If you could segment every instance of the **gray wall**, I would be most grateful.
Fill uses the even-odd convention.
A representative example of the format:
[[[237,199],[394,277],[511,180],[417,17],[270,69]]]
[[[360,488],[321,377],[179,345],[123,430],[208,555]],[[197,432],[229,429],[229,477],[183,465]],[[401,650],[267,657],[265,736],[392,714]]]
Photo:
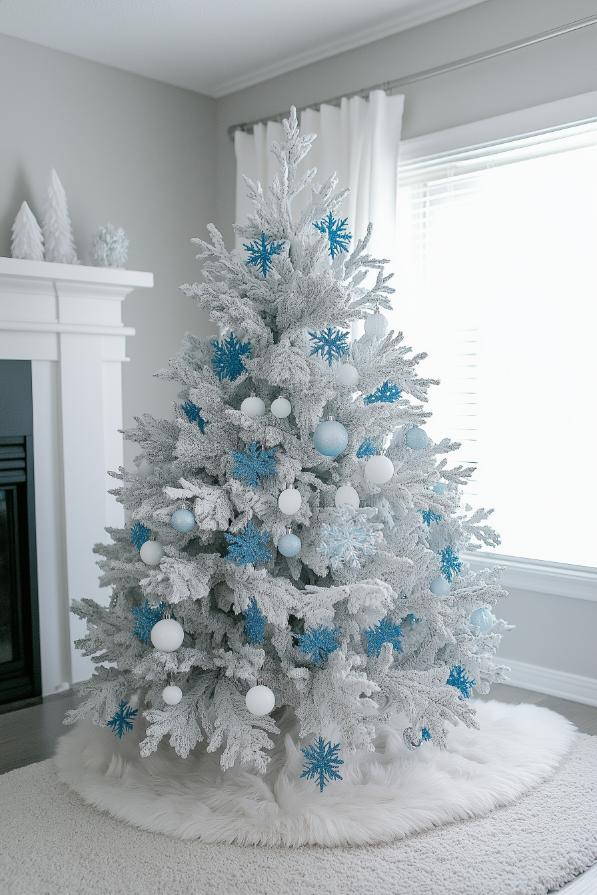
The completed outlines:
[[[290,105],[304,106],[501,46],[595,13],[594,0],[488,0],[478,6],[283,75],[217,101],[217,223],[230,241],[232,237],[235,173],[233,145],[227,135],[228,125],[263,118],[288,109]],[[597,89],[597,28],[592,27],[403,88],[406,96],[403,137],[412,137]],[[518,627],[503,640],[503,656],[557,670],[597,678],[597,652],[593,646],[597,623],[597,603],[522,591],[512,591],[502,614]]]
[[[138,413],[169,415],[176,388],[151,377],[174,354],[184,331],[207,332],[208,321],[178,289],[179,284],[197,277],[198,267],[189,238],[204,232],[206,223],[213,219],[215,198],[214,171],[215,102],[210,98],[15,39],[0,35],[0,84],[18,96],[18,102],[3,102],[0,123],[0,255],[10,255],[10,227],[22,200],[27,200],[37,215],[40,211],[51,166],[57,169],[67,193],[79,255],[86,263],[93,231],[108,220],[124,227],[130,238],[129,268],[154,271],[156,288],[133,293],[125,300],[124,323],[136,327],[136,336],[128,341],[129,364],[124,367],[124,413],[127,426]],[[136,449],[127,443],[128,458]]]

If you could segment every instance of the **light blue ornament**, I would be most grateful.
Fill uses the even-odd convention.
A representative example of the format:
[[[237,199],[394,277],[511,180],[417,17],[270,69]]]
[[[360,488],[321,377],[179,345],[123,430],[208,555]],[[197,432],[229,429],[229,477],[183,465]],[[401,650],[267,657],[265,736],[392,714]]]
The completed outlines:
[[[472,613],[469,620],[471,625],[477,628],[479,632],[484,634],[490,632],[494,626],[497,620],[490,608],[486,606],[477,609]]]
[[[170,523],[174,529],[181,533],[187,533],[195,526],[195,519],[193,514],[190,510],[182,508],[184,509],[179,509],[174,512],[171,517]]]
[[[278,551],[284,556],[290,558],[297,556],[300,553],[302,544],[299,537],[292,533],[287,533],[280,538],[277,545]]]
[[[333,420],[327,420],[319,423],[313,434],[313,443],[316,450],[321,454],[326,457],[334,458],[340,455],[345,449],[348,443],[348,433],[345,427],[337,421]]]
[[[448,488],[447,483],[439,482],[433,485],[432,489],[435,493],[439,495],[443,495],[447,492]]]
[[[412,450],[421,450],[427,447],[430,440],[427,434],[422,428],[416,426],[408,429],[406,436],[406,443]]]
[[[431,581],[430,585],[430,589],[433,594],[437,596],[445,596],[449,593],[450,589],[450,584],[444,576],[438,576]]]

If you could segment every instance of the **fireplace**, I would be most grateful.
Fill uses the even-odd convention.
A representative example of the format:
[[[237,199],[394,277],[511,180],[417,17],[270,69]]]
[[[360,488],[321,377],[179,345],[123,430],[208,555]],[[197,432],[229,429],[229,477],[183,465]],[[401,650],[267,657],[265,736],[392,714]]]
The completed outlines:
[[[16,360],[0,360],[0,710],[8,704],[25,701],[37,701],[41,695],[41,677],[35,534],[35,511],[33,465],[33,428],[31,362]]]
[[[115,485],[107,471],[122,466],[122,366],[126,361],[126,340],[135,330],[123,325],[121,310],[126,296],[134,289],[151,287],[154,279],[150,273],[15,259],[0,258],[0,712],[32,699],[65,690],[89,676],[93,665],[73,645],[85,630],[82,621],[69,612],[72,600],[88,597],[107,602],[107,589],[100,590],[93,546],[105,537],[105,527],[123,525],[123,509],[107,491]]]

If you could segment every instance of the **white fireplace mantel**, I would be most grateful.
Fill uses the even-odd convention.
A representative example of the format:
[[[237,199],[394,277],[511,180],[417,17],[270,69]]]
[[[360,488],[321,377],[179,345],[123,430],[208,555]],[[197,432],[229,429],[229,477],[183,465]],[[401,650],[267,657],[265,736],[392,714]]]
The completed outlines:
[[[133,289],[153,287],[153,273],[4,258],[0,258],[0,359],[31,360],[32,370],[35,492],[38,580],[43,693],[53,693],[89,676],[91,665],[72,645],[85,626],[68,611],[72,600],[88,596],[106,601],[106,592],[99,589],[94,543],[106,539],[104,527],[123,525],[122,507],[106,492],[116,484],[107,473],[123,464],[122,425],[122,363],[126,360],[125,341],[135,330],[122,324],[122,302]]]

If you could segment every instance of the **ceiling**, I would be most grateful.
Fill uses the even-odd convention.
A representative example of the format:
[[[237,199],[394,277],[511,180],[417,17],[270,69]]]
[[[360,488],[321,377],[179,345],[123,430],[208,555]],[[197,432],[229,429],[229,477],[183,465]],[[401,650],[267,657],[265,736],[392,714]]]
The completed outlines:
[[[216,97],[219,97],[299,67],[484,1],[479,0],[311,0],[129,0],[0,0],[0,32],[65,52]]]

